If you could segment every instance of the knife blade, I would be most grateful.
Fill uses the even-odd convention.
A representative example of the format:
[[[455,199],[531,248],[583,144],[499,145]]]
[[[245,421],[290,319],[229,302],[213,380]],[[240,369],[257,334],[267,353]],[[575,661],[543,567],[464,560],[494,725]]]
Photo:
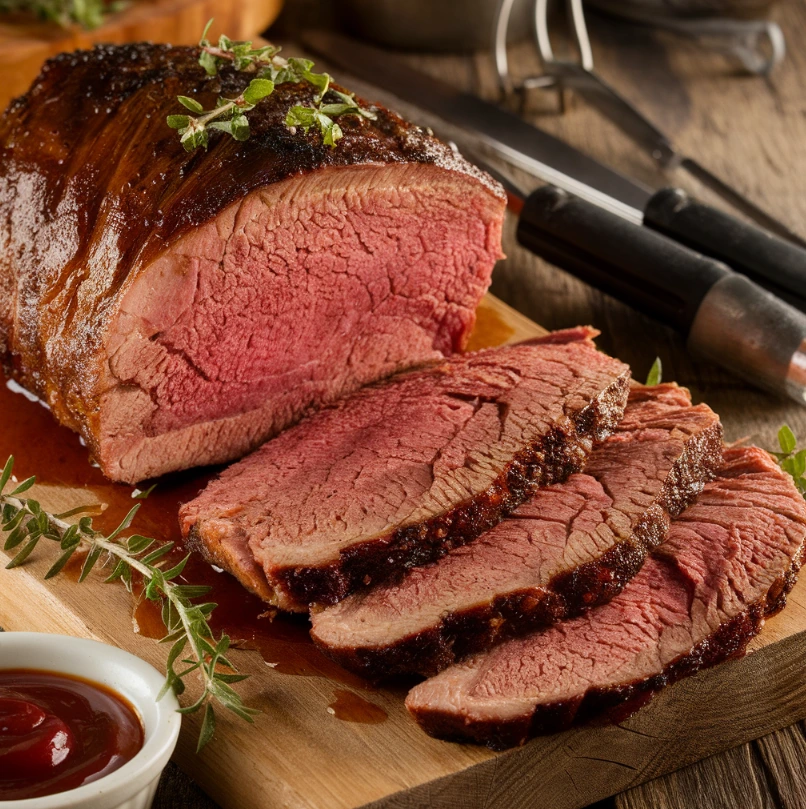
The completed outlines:
[[[413,69],[400,60],[375,48],[327,31],[311,30],[303,33],[301,40],[303,45],[345,71],[414,103],[463,130],[472,133],[515,165],[543,180],[635,222],[641,222],[643,209],[652,195],[651,190],[594,160],[549,134],[532,126],[513,113]]]
[[[459,145],[483,143],[513,165],[554,186],[636,224],[642,224],[708,256],[724,262],[798,308],[806,312],[806,250],[710,206],[693,200],[681,189],[665,188],[657,191],[602,164],[509,111],[416,70],[396,56],[332,32],[311,30],[302,35],[302,44],[341,69],[427,111],[453,125],[469,139]]]

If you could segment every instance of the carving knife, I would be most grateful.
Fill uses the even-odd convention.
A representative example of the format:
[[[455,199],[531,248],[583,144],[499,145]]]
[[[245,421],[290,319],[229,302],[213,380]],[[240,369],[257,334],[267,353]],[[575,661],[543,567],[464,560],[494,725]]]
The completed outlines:
[[[682,189],[666,188],[656,191],[602,164],[501,107],[464,92],[419,71],[392,54],[330,32],[312,30],[302,34],[302,44],[341,69],[431,113],[464,132],[470,141],[461,140],[461,146],[482,142],[511,164],[562,190],[634,224],[649,227],[694,250],[728,264],[733,270],[749,277],[802,311],[806,311],[806,249],[691,198]]]

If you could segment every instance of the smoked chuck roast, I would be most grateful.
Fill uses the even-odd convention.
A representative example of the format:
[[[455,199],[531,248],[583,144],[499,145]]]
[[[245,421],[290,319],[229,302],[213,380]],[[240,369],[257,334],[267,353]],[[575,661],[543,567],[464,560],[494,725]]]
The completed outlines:
[[[510,636],[564,619],[611,598],[638,572],[648,552],[664,539],[671,519],[690,505],[722,461],[722,429],[717,415],[705,405],[692,406],[688,391],[671,384],[632,390],[624,418],[612,436],[594,449],[584,471],[537,492],[507,518],[473,542],[454,549],[432,565],[412,569],[400,580],[355,594],[333,606],[313,613],[312,636],[321,649],[348,669],[374,680],[402,673],[433,674],[470,653],[485,649]]]
[[[197,64],[198,49],[134,43],[63,54],[48,61],[27,94],[11,103],[0,123],[0,360],[8,373],[45,402],[60,422],[79,432],[109,479],[132,482],[171,471],[240,457],[300,417],[305,411],[400,370],[462,350],[474,322],[474,313],[498,257],[505,204],[503,189],[441,142],[382,107],[372,106],[378,120],[341,116],[342,140],[331,149],[316,130],[292,132],[283,122],[291,105],[312,105],[316,89],[307,83],[281,85],[249,114],[251,137],[242,143],[219,131],[211,134],[209,148],[186,153],[165,116],[183,112],[176,95],[192,96],[209,110],[219,95],[236,98],[253,76],[227,68],[212,78]]]
[[[667,684],[728,659],[741,656],[768,616],[782,609],[804,559],[806,504],[791,480],[764,451],[755,448],[726,449],[725,460],[717,478],[706,486],[696,503],[672,523],[666,542],[653,552],[640,571],[612,601],[570,621],[504,643],[490,651],[474,655],[413,688],[405,704],[426,731],[441,738],[482,742],[498,749],[523,743],[533,735],[555,732],[602,715],[619,720],[638,708]]]
[[[525,500],[538,487],[562,480],[583,467],[594,443],[610,434],[623,416],[629,389],[629,367],[595,350],[591,330],[578,329],[519,344],[461,356],[366,388],[303,420],[226,470],[180,512],[183,533],[213,561],[231,572],[263,599],[285,610],[306,611],[311,603],[332,604],[355,590],[412,566],[429,563],[453,547],[473,540]]]

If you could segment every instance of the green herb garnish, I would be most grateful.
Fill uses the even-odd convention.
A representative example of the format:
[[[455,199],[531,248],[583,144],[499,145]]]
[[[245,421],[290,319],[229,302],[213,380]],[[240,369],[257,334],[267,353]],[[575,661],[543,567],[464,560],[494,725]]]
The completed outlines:
[[[279,56],[280,48],[270,45],[253,49],[251,41],[232,41],[223,34],[214,46],[207,38],[212,19],[206,25],[199,44],[201,51],[199,62],[209,76],[215,76],[222,67],[231,66],[237,71],[257,74],[238,98],[218,97],[214,109],[206,110],[194,99],[180,95],[177,100],[194,115],[181,114],[168,116],[167,123],[172,128],[177,129],[182,143],[188,152],[200,146],[208,147],[210,129],[223,131],[240,141],[246,141],[250,135],[249,123],[246,114],[262,100],[272,94],[279,84],[305,82],[317,89],[313,106],[294,105],[288,111],[284,122],[292,129],[300,126],[306,133],[313,127],[318,128],[326,145],[334,147],[343,136],[342,129],[334,119],[343,115],[352,115],[371,120],[376,118],[375,113],[358,105],[353,95],[330,89],[331,78],[328,73],[313,73],[314,63],[307,59],[295,58],[285,59]]]
[[[0,0],[0,13],[25,12],[31,13],[46,21],[54,22],[61,26],[66,28],[75,23],[80,25],[86,29],[93,29],[98,27],[102,24],[107,13],[113,13],[125,7],[125,2],[102,0]]]
[[[289,111],[284,122],[290,127],[300,127],[307,133],[311,127],[318,127],[322,135],[325,144],[334,148],[343,135],[341,128],[333,119],[338,116],[345,115],[355,115],[374,120],[375,114],[360,107],[352,94],[347,94],[334,90],[329,90],[330,94],[338,99],[336,102],[325,103],[323,99],[328,89],[327,84],[324,91],[317,98],[317,106],[313,107],[299,106],[293,106]]]
[[[662,363],[660,357],[657,356],[648,374],[645,384],[647,386],[655,386],[660,384],[662,379]]]
[[[806,449],[797,450],[797,439],[789,426],[783,425],[778,432],[778,440],[781,451],[772,453],[776,457],[781,468],[791,476],[799,491],[806,496]]]
[[[7,461],[0,477],[0,530],[7,534],[3,547],[5,551],[17,551],[6,568],[17,568],[29,557],[42,539],[49,540],[61,553],[45,575],[47,580],[59,574],[77,550],[86,553],[79,580],[83,582],[99,562],[113,564],[106,581],[120,580],[131,591],[135,572],[143,578],[145,598],[162,604],[162,618],[167,634],[160,642],[171,644],[167,665],[166,681],[159,698],[170,690],[181,696],[185,689],[184,679],[196,671],[202,682],[203,692],[193,704],[180,709],[180,713],[191,713],[205,709],[197,750],[201,750],[215,733],[214,701],[250,723],[256,710],[246,707],[231,685],[244,679],[225,656],[230,646],[230,638],[225,634],[216,640],[207,622],[216,604],[193,602],[209,593],[210,587],[176,583],[189,558],[189,554],[179,562],[168,567],[167,558],[175,543],[156,544],[156,540],[138,535],[122,537],[140,507],[135,505],[115,531],[107,536],[94,529],[90,516],[80,517],[77,523],[68,523],[66,519],[87,512],[86,506],[56,515],[46,512],[36,500],[21,496],[36,483],[33,476],[22,482],[9,492],[4,491],[12,479],[14,456]]]

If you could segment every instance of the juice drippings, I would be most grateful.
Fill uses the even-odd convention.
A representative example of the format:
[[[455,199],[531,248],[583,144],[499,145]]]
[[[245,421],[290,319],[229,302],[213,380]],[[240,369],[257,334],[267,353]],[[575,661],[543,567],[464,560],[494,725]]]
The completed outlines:
[[[482,302],[476,310],[476,326],[469,338],[466,350],[471,352],[494,346],[502,345],[514,335],[515,331],[510,324],[506,322],[496,310]]]
[[[194,470],[162,477],[146,500],[133,499],[133,487],[108,481],[90,461],[89,453],[75,433],[57,424],[51,413],[40,404],[10,390],[0,376],[0,465],[12,453],[15,457],[15,475],[19,480],[35,474],[39,483],[71,489],[84,488],[88,492],[84,502],[104,504],[106,508],[92,520],[99,531],[110,532],[122,521],[134,504],[141,504],[131,531],[165,542],[177,543],[170,558],[178,562],[186,553],[179,528],[178,513],[180,505],[196,496],[218,470],[214,469]],[[211,586],[212,592],[205,598],[218,604],[210,623],[214,633],[227,633],[237,647],[257,651],[274,671],[286,675],[325,677],[354,689],[373,690],[369,683],[346,671],[323,655],[311,641],[307,617],[279,615],[272,619],[262,601],[248,592],[229,574],[218,572],[194,553],[181,578],[188,583]],[[134,587],[133,618],[140,633],[148,637],[162,637],[163,628],[158,605],[140,597],[139,587]],[[83,564],[82,554],[76,554],[67,566],[68,577],[77,581]],[[145,491],[150,483],[142,483],[139,488]]]
[[[338,689],[333,692],[335,700],[328,706],[328,712],[336,718],[345,721],[366,724],[378,724],[385,721],[388,717],[386,711],[373,703],[354,693],[343,689]]]

